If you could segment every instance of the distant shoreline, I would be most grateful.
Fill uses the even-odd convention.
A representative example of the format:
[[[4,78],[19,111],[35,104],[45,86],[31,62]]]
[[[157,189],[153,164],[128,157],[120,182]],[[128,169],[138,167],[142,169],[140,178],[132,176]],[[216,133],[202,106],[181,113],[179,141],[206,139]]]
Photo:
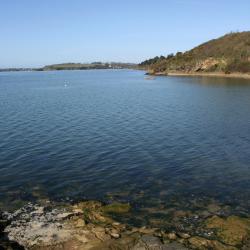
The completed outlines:
[[[214,73],[215,72],[209,73],[190,73],[178,72],[160,73],[162,72],[154,73],[150,73],[149,71],[149,75],[162,76],[200,76],[213,77],[230,78],[235,78],[250,79],[250,74],[238,73],[234,73],[226,74],[222,72],[218,72]]]
[[[34,69],[14,70],[1,70],[0,68],[0,73],[13,72],[46,72],[63,71],[79,71],[96,70],[127,70],[125,69],[132,70],[136,70],[138,69],[130,68],[89,68],[87,69],[52,69],[46,70]]]
[[[90,70],[95,69],[93,70],[104,69],[133,69],[137,67],[137,64],[129,63],[114,62],[110,63],[94,62],[92,63],[67,63],[57,64],[47,65],[43,67],[37,68],[23,68],[25,67],[19,68],[0,68],[0,72],[9,72],[28,71],[52,71],[57,70],[55,71],[66,70]]]

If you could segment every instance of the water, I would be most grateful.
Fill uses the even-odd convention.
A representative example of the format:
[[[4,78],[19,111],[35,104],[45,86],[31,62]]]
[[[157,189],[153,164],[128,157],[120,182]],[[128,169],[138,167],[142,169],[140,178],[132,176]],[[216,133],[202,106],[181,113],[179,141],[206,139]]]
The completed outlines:
[[[211,202],[232,207],[232,211],[249,213],[250,181],[250,80],[197,77],[160,77],[150,80],[145,80],[143,71],[115,70],[31,72],[0,73],[0,201],[2,206],[10,206],[23,200],[28,200],[40,195],[55,199],[89,199],[129,201],[136,208],[174,207],[178,209],[192,208],[197,210],[197,200],[205,206]]]

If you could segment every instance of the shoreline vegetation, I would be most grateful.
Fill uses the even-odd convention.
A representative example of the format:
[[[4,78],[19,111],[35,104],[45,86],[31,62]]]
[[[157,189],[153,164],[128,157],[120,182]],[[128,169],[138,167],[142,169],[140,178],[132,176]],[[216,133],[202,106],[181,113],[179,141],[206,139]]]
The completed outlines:
[[[142,250],[181,250],[194,249],[201,250],[205,249],[226,250],[249,249],[250,245],[250,219],[246,217],[241,217],[234,215],[223,215],[219,206],[215,204],[211,204],[208,208],[207,212],[200,214],[182,211],[176,211],[174,217],[168,221],[164,227],[154,226],[146,226],[137,227],[123,221],[124,218],[128,217],[133,207],[128,203],[115,202],[107,204],[97,201],[82,201],[74,203],[55,203],[49,200],[44,199],[34,203],[30,202],[13,212],[0,212],[0,249],[30,249],[35,250],[84,249],[99,250],[97,249]]]
[[[250,31],[230,33],[202,44],[186,52],[178,52],[174,55],[173,53],[166,56],[158,56],[144,61],[139,64],[139,68],[146,70],[148,74],[155,75],[182,76],[207,76],[233,78],[241,78],[250,79]]]

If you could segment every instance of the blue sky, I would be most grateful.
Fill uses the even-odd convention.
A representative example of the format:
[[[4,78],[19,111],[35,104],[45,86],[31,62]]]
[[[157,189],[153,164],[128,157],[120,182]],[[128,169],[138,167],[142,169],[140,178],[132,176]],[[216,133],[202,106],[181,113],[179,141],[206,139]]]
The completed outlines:
[[[138,62],[157,55],[166,55],[173,52],[187,50],[203,42],[220,36],[231,31],[239,31],[250,30],[250,0],[244,0],[171,0],[72,0],[0,0],[0,67],[33,67],[56,63],[71,62],[109,61]]]

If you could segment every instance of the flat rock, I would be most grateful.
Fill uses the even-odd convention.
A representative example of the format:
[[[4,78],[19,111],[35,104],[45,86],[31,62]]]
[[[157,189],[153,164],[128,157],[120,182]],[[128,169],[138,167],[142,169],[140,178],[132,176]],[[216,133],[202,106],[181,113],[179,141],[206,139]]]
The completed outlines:
[[[187,250],[189,249],[185,247],[181,244],[176,242],[172,242],[174,243],[166,244],[164,245],[162,249],[165,250]]]

